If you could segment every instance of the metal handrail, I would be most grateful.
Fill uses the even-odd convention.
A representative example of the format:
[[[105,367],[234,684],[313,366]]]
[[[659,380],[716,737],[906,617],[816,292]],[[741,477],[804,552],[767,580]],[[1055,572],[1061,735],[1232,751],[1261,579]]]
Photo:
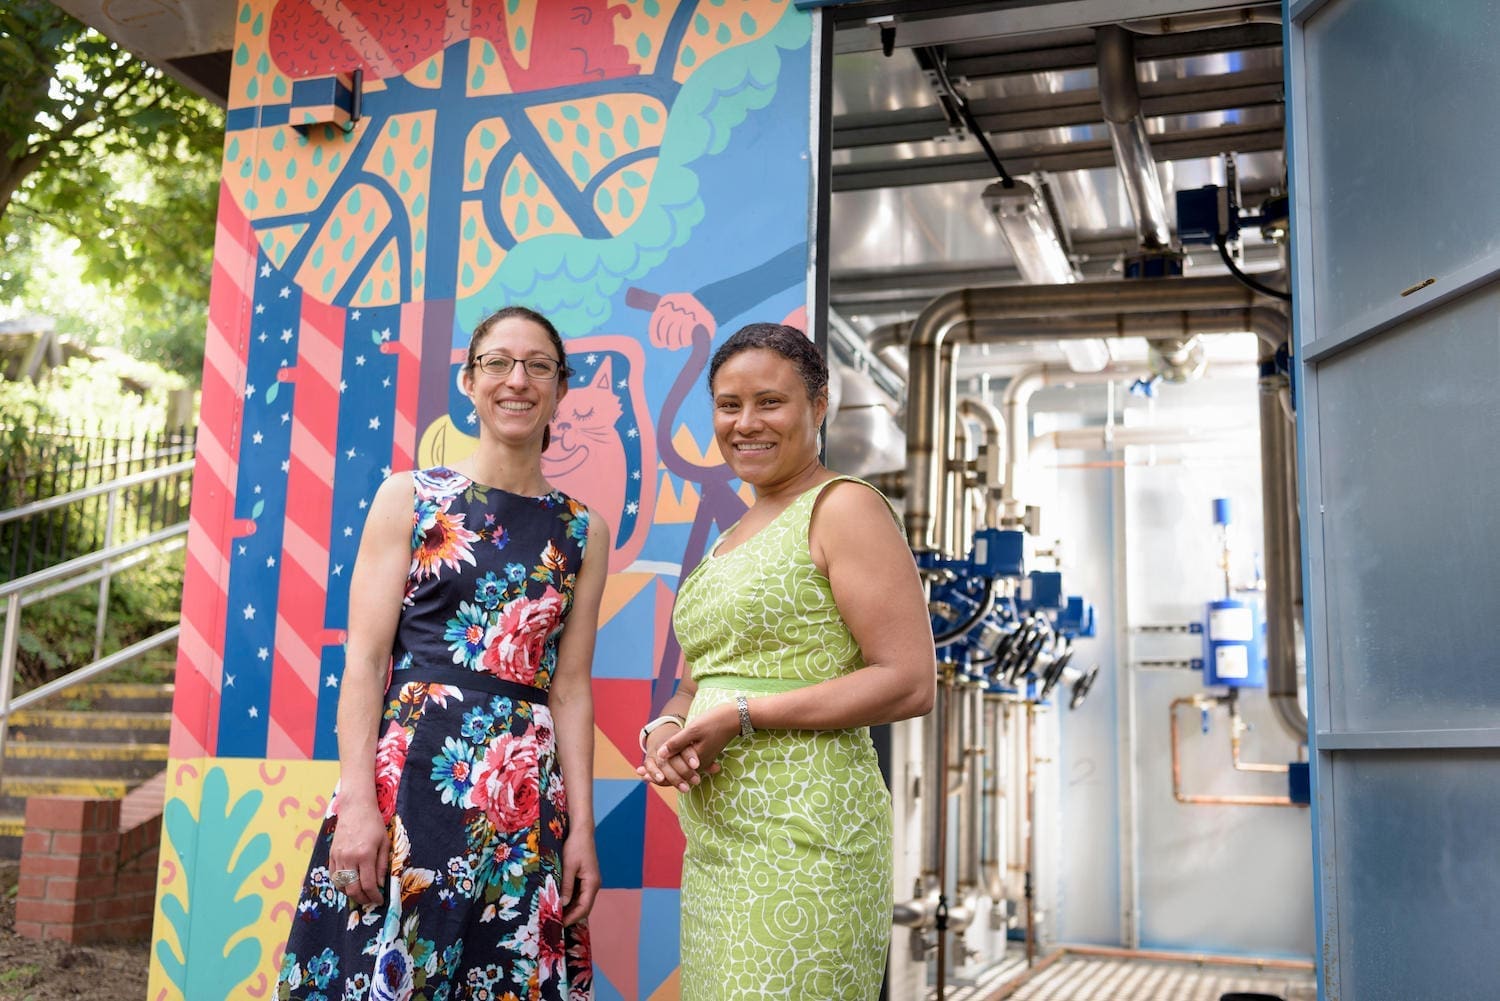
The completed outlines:
[[[0,513],[0,524],[63,507],[97,496],[109,496],[104,548],[100,550],[0,584],[0,607],[3,611],[3,631],[0,635],[0,769],[10,716],[17,710],[112,669],[151,650],[176,640],[181,631],[179,623],[107,656],[101,656],[111,576],[142,561],[153,551],[164,552],[184,547],[189,526],[187,519],[126,543],[115,544],[114,530],[119,498],[125,489],[191,472],[195,460],[187,460],[51,497]],[[98,609],[95,625],[94,659],[90,664],[44,684],[12,701],[19,640],[21,609],[29,604],[97,582],[99,588]]]
[[[30,503],[5,511],[0,511],[0,524],[63,507],[81,500],[113,493],[126,488],[165,479],[192,470],[195,460],[191,459],[124,476],[109,481]]]

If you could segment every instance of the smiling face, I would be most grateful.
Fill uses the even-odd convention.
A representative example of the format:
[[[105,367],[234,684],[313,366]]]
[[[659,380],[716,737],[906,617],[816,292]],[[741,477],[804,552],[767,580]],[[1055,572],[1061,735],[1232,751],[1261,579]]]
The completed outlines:
[[[473,357],[477,363],[461,370],[461,387],[474,402],[481,428],[481,438],[488,436],[512,445],[522,445],[534,441],[539,445],[561,397],[567,390],[566,379],[560,374],[548,379],[527,375],[525,361],[537,359],[559,362],[556,349],[546,331],[534,322],[520,317],[507,317],[494,323],[474,346]],[[517,360],[506,375],[498,376],[485,372],[478,363],[498,355]]]
[[[794,363],[772,349],[756,348],[736,353],[721,364],[713,379],[714,423],[717,445],[736,476],[764,493],[791,484],[818,463],[817,433],[827,409],[826,396],[809,400],[806,384]]]

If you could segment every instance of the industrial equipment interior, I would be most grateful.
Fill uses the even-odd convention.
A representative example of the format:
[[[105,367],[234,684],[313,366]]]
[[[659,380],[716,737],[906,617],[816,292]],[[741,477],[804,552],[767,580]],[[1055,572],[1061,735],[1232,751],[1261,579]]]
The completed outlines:
[[[1280,5],[1227,7],[1203,14],[1074,25],[1040,7],[887,3],[833,9],[829,333],[839,399],[828,432],[829,465],[874,479],[899,499],[929,590],[941,674],[937,710],[918,725],[893,727],[887,754],[897,812],[897,899],[887,992],[895,997],[1064,999],[1314,997],[1311,956],[1314,937],[1292,393],[1289,388],[1288,217]]]

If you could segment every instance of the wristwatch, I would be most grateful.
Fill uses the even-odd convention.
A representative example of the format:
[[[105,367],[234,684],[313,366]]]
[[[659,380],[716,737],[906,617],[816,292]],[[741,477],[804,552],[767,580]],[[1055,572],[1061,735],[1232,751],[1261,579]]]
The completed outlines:
[[[751,721],[746,696],[736,696],[735,701],[738,713],[740,728],[740,736],[749,737],[756,731]]]
[[[681,728],[685,728],[686,722],[685,717],[675,714],[665,714],[650,721],[641,728],[639,735],[639,742],[641,750],[645,752],[647,739],[650,733],[665,723],[675,723]]]

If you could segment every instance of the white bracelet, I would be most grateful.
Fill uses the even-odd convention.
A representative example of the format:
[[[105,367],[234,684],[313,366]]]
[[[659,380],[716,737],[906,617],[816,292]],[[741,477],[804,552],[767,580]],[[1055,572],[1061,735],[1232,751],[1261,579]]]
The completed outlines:
[[[669,722],[678,724],[679,729],[685,728],[686,722],[685,717],[675,714],[665,714],[650,721],[641,728],[639,736],[640,749],[645,753],[647,738],[650,733],[662,725]]]

